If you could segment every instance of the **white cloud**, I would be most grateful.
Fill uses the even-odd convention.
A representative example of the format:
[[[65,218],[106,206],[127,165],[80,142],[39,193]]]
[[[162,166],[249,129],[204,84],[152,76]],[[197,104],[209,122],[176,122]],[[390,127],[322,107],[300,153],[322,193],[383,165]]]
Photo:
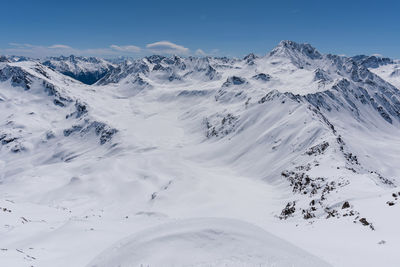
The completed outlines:
[[[35,46],[30,44],[24,43],[26,44],[16,43],[12,43],[14,42],[8,44],[10,45],[10,46],[22,48],[34,47]]]
[[[53,49],[72,49],[70,46],[61,44],[55,44],[53,45],[48,47],[48,48]]]
[[[154,53],[169,54],[182,54],[184,55],[189,54],[190,51],[189,48],[167,41],[160,41],[155,43],[147,44],[146,46],[150,51]]]
[[[200,48],[195,51],[191,51],[189,48],[167,41],[161,41],[153,43],[147,44],[145,50],[135,45],[121,45],[113,44],[108,47],[78,49],[65,44],[41,45],[35,45],[24,43],[10,43],[8,48],[0,49],[0,54],[26,56],[36,58],[42,58],[51,56],[70,55],[72,54],[80,56],[96,56],[103,57],[126,56],[144,56],[150,54],[169,54],[186,55],[184,56],[192,55],[203,56],[216,54],[217,50],[213,50],[206,52]]]
[[[141,51],[139,47],[132,45],[123,46],[111,45],[110,47],[100,48],[77,49],[63,44],[56,44],[49,46],[35,45],[29,44],[9,43],[9,47],[4,49],[0,49],[1,54],[13,55],[26,56],[36,58],[41,58],[51,56],[68,55],[72,54],[82,56],[111,56],[130,55],[133,53],[137,53]]]
[[[371,56],[379,57],[383,57],[383,55],[378,53],[374,53],[376,54],[372,54]]]
[[[206,54],[202,49],[198,49],[195,51],[195,55],[200,56],[205,56]]]
[[[115,46],[114,44],[109,47],[112,49],[118,51],[124,52],[128,52],[137,53],[141,51],[141,48],[137,46],[131,45],[120,46],[116,45]]]

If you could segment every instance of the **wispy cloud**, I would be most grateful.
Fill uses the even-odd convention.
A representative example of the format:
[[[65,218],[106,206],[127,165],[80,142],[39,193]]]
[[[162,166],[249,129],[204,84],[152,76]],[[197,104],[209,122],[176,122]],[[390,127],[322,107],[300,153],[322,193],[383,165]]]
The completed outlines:
[[[190,50],[189,49],[181,45],[176,44],[169,41],[158,41],[160,42],[151,43],[146,45],[146,48],[150,50],[150,51],[154,53],[167,54],[180,54],[185,55],[189,54]]]
[[[137,46],[131,45],[120,46],[114,44],[110,46],[110,48],[117,51],[128,52],[137,53],[141,51],[141,48]]]
[[[140,47],[132,45],[119,46],[117,45],[111,45],[110,47],[100,48],[77,49],[65,44],[56,44],[48,46],[16,43],[9,43],[9,47],[4,49],[0,49],[0,54],[14,55],[27,56],[37,58],[39,58],[51,56],[68,55],[72,54],[76,55],[89,56],[109,56],[130,55],[134,55],[142,51],[141,50]]]
[[[200,56],[213,55],[218,50],[213,50],[208,53],[201,49],[193,51],[186,47],[169,41],[158,41],[160,42],[149,43],[143,48],[132,44],[124,45],[112,44],[108,47],[78,49],[65,44],[58,43],[51,45],[35,45],[27,43],[10,43],[8,48],[0,49],[0,54],[26,56],[36,58],[40,58],[52,56],[66,55],[95,56],[103,57],[126,56],[143,56],[151,54],[174,54],[187,56],[192,55]]]
[[[198,49],[195,51],[195,55],[200,56],[205,56],[206,54],[202,49]]]
[[[13,42],[9,43],[10,46],[20,48],[26,48],[33,47],[35,46],[30,44],[24,43],[25,44],[20,43],[16,43]]]
[[[72,49],[70,46],[61,44],[54,44],[56,45],[52,45],[47,48],[54,49]]]

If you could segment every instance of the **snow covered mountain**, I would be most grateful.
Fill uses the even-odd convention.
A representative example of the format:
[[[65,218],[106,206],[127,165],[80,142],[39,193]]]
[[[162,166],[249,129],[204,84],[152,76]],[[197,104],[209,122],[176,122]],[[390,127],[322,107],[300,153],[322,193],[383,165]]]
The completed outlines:
[[[359,63],[363,65],[368,68],[373,72],[392,84],[399,88],[400,88],[400,60],[394,60],[387,58],[383,58],[376,56],[357,56],[353,58]]]
[[[89,85],[94,83],[100,79],[115,67],[115,65],[103,59],[92,57],[83,57],[71,55],[67,57],[63,56],[57,57],[51,57],[43,61],[42,64],[47,66],[61,73],[71,77],[84,83]]]
[[[42,62],[0,60],[0,153],[1,261],[7,266],[110,266],[148,265],[161,266],[397,266],[397,252],[400,239],[399,227],[400,169],[397,162],[400,151],[400,91],[393,74],[400,64],[394,60],[368,56],[347,57],[322,54],[310,45],[283,41],[264,57],[250,54],[242,59],[207,57],[152,56],[111,65],[101,60],[86,63],[82,58],[62,58]],[[84,84],[64,75],[79,69],[86,73],[102,72],[93,85]]]

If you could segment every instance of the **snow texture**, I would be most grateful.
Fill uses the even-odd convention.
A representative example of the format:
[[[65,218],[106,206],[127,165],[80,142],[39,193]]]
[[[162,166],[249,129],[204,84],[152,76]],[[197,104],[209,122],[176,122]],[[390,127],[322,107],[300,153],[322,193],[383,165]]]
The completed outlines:
[[[261,56],[250,54],[242,59],[219,57],[167,57],[155,55],[139,59],[126,59],[111,62],[101,59],[69,56],[40,61],[21,57],[0,57],[0,266],[192,266],[398,266],[400,192],[399,188],[400,120],[399,61],[373,56],[348,57],[322,54],[309,44],[282,41],[271,52]],[[91,78],[90,82],[81,79],[81,73]]]

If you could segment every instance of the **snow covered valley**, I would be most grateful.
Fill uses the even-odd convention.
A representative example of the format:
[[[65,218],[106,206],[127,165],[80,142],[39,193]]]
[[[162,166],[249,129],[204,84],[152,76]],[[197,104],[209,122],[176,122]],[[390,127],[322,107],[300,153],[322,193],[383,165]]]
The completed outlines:
[[[18,61],[3,56],[0,61],[0,266],[339,266],[398,266],[400,203],[400,93],[395,74],[388,79],[384,73],[396,73],[398,62],[376,58],[323,55],[309,45],[284,41],[262,58],[251,54],[242,59],[202,57],[192,58],[154,56],[107,65],[103,60],[85,60],[86,73],[103,71],[96,83],[88,85],[63,74],[51,66],[71,66],[71,63],[48,66],[39,60]],[[101,63],[100,67],[86,65]],[[71,60],[61,56],[60,61]]]

